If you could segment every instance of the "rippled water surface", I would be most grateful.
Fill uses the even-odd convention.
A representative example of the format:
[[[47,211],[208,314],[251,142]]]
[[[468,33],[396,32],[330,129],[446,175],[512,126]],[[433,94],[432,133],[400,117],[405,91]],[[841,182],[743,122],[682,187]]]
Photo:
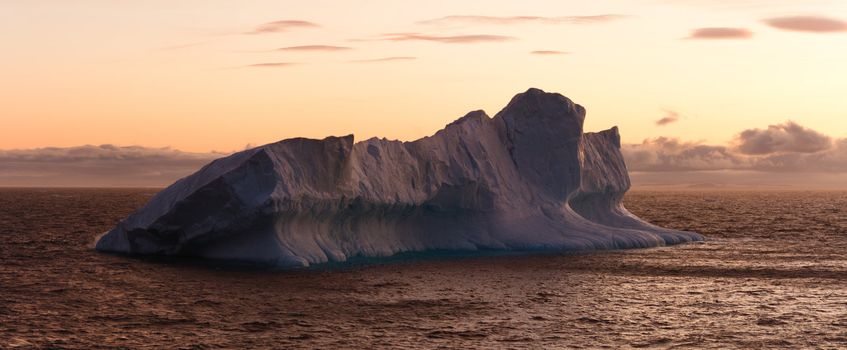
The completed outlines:
[[[0,189],[0,348],[385,348],[436,347],[459,348],[761,348],[847,348],[847,192],[632,192],[625,203],[635,213],[659,225],[701,232],[710,238],[709,242],[653,249],[570,255],[428,258],[410,257],[387,264],[288,272],[206,264],[196,261],[139,259],[96,253],[90,249],[92,238],[144,203],[153,190],[24,190]]]

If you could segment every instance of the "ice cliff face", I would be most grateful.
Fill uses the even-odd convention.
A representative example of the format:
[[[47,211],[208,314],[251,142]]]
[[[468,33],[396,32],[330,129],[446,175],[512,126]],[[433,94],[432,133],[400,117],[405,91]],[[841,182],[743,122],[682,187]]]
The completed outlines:
[[[561,95],[531,89],[514,97],[500,113],[491,118],[481,111],[471,112],[433,135],[409,143],[375,138],[355,143],[352,135],[318,140],[298,138],[280,141],[218,159],[155,195],[148,204],[124,220],[97,241],[97,250],[138,254],[190,255],[209,258],[253,261],[286,266],[303,266],[330,261],[343,261],[351,257],[379,257],[407,251],[446,250],[585,250],[651,247],[703,239],[694,233],[663,229],[640,220],[623,207],[620,200],[631,185],[620,149],[617,127],[598,133],[583,133],[585,109]]]

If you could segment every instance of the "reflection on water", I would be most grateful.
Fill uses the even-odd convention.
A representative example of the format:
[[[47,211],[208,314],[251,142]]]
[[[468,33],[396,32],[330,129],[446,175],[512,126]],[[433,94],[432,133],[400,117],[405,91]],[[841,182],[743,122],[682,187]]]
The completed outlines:
[[[344,347],[453,347],[457,348],[628,347],[777,347],[847,348],[847,192],[729,192],[708,193],[633,192],[625,202],[633,212],[659,225],[700,232],[712,239],[708,242],[667,248],[588,254],[434,259],[337,269],[285,272],[177,261],[164,262],[94,253],[88,248],[93,237],[148,200],[151,190],[0,190],[0,348],[19,347],[89,348],[95,346],[190,348],[223,347]]]

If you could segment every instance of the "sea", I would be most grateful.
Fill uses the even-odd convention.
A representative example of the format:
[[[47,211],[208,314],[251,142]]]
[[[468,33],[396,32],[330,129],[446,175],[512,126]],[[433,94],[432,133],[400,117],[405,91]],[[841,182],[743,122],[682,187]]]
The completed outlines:
[[[173,258],[133,257],[100,253],[91,249],[94,239],[151,198],[156,189],[0,189],[0,349],[405,349],[428,348],[462,349],[731,348],[847,348],[847,192],[767,191],[631,191],[625,198],[626,207],[642,218],[662,226],[699,232],[708,238],[706,242],[648,249],[600,252],[482,256],[467,254],[408,254],[392,259],[291,270]]]

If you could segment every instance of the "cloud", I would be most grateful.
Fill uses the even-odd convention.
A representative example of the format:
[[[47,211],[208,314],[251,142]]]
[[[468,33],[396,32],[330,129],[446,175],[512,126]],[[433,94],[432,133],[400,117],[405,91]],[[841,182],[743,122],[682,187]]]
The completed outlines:
[[[711,27],[709,28],[700,28],[692,30],[691,34],[685,39],[706,40],[721,40],[744,39],[752,38],[753,34],[751,31],[743,28],[715,27]]]
[[[577,16],[545,17],[539,16],[491,16],[469,15],[454,15],[417,22],[420,24],[432,25],[451,24],[472,24],[495,25],[510,25],[535,23],[540,24],[588,24],[608,22],[625,18],[628,16],[613,14],[603,14],[601,15]]]
[[[664,126],[673,123],[677,122],[680,118],[680,116],[678,112],[673,111],[669,110],[665,110],[666,116],[656,121],[655,124],[658,126]]]
[[[382,62],[401,61],[405,61],[416,60],[418,57],[404,56],[396,56],[394,57],[387,57],[371,59],[352,60],[347,62],[354,63],[371,63]]]
[[[280,33],[289,31],[293,29],[308,28],[319,28],[320,25],[311,22],[300,20],[280,20],[278,21],[270,22],[259,25],[253,30],[244,34],[257,34]]]
[[[351,50],[351,47],[338,46],[326,45],[303,45],[299,46],[295,46],[283,47],[273,50],[275,51],[292,52],[299,52],[320,51],[325,52],[344,51]]]
[[[535,51],[531,51],[530,53],[534,55],[566,55],[571,53],[569,52],[562,51],[548,50],[537,50]]]
[[[820,16],[788,16],[766,19],[762,21],[772,27],[782,30],[820,33],[847,32],[847,22],[838,19]]]
[[[243,67],[248,68],[254,67],[255,68],[278,68],[287,67],[299,64],[300,63],[286,62],[268,62],[266,63],[261,63],[251,64],[243,66]]]
[[[427,41],[454,44],[464,44],[490,42],[500,42],[517,40],[517,38],[508,36],[480,34],[467,35],[442,36],[417,33],[392,33],[383,35],[383,37],[377,40],[394,41]]]
[[[19,150],[0,150],[0,186],[164,186],[195,171],[208,162],[224,155],[220,153],[192,153],[166,148],[150,148],[138,146],[121,147],[112,145],[86,146],[60,148],[54,147]]]
[[[823,172],[840,173],[847,172],[847,139],[837,139],[831,147],[825,150],[813,153],[778,153],[756,158],[755,159],[754,169],[762,171],[779,172]]]
[[[726,147],[706,145],[696,142],[684,142],[675,138],[660,137],[645,140],[640,144],[631,144],[623,145],[622,150],[629,169],[635,171],[663,172],[749,168],[747,158],[737,156]]]
[[[741,132],[735,139],[736,146],[739,151],[744,154],[755,155],[790,152],[799,153],[812,153],[822,151],[830,148],[832,144],[831,138],[821,133],[804,127],[791,121],[781,124],[771,125],[766,129],[751,129]]]
[[[815,172],[834,173],[847,172],[847,139],[838,139],[833,141],[830,137],[792,122],[770,126],[766,129],[751,129],[742,131],[730,145],[707,145],[700,142],[686,142],[675,138],[661,137],[645,140],[639,144],[624,144],[622,150],[629,170],[643,172],[727,171],[794,172],[800,173]]]

